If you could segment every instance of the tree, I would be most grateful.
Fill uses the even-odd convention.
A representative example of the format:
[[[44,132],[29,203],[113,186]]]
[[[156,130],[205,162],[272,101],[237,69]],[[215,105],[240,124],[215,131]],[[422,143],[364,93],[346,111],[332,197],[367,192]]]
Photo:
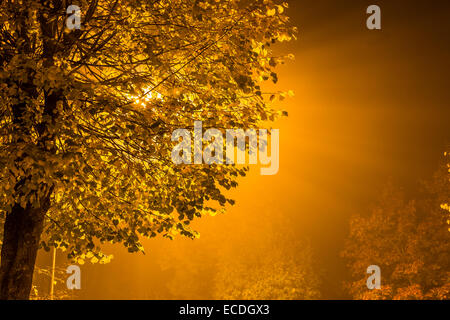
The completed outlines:
[[[150,251],[158,257],[158,263],[165,272],[165,281],[168,292],[163,296],[173,299],[248,299],[252,300],[263,299],[273,299],[306,300],[319,298],[320,274],[317,270],[310,244],[299,235],[290,216],[279,212],[274,212],[267,208],[253,208],[254,212],[249,212],[243,217],[230,215],[221,218],[225,220],[220,225],[215,221],[210,232],[198,241],[162,241]],[[229,226],[233,233],[213,232],[223,225]]]
[[[300,241],[295,238],[290,238],[288,243],[286,238],[267,235],[268,241],[260,245],[259,250],[242,250],[237,259],[224,259],[219,263],[215,279],[214,294],[214,299],[243,300],[308,300],[320,298],[319,286],[320,280],[314,269],[314,262],[311,247],[307,241]]]
[[[57,247],[68,252],[68,257],[80,263],[89,258],[93,262],[105,262],[110,258],[101,252],[101,243],[122,243],[131,252],[142,251],[141,237],[182,235],[195,238],[196,232],[188,226],[192,218],[215,212],[229,200],[222,191],[237,186],[236,176],[245,175],[246,169],[233,166],[203,166],[175,165],[171,160],[171,133],[178,128],[191,128],[194,120],[202,120],[205,128],[254,128],[263,126],[262,121],[274,119],[279,115],[262,92],[261,83],[266,80],[278,80],[274,68],[284,59],[271,54],[270,45],[290,39],[296,35],[283,12],[287,5],[277,5],[271,0],[158,0],[146,1],[124,0],[81,0],[77,2],[81,10],[81,29],[70,30],[66,26],[68,1],[62,0],[0,1],[0,215],[4,228],[0,272],[0,299],[25,299],[29,297],[37,248]]]
[[[431,182],[425,184],[419,198],[412,200],[407,200],[405,196],[391,185],[385,189],[379,203],[369,214],[356,215],[350,221],[350,234],[343,253],[351,272],[353,279],[347,286],[354,299],[450,299],[450,235],[444,228],[445,222],[438,205],[450,190],[450,183],[444,176],[444,170],[440,170]],[[366,281],[369,276],[365,271],[369,265],[378,265],[381,270],[381,289],[369,290],[366,286]]]

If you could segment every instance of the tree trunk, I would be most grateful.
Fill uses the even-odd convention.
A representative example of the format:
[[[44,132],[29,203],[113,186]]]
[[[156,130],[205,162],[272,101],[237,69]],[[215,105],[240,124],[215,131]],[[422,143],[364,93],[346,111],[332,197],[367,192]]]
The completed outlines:
[[[28,299],[31,289],[35,262],[44,225],[44,218],[50,207],[50,199],[54,186],[50,180],[36,185],[27,186],[28,189],[34,189],[33,201],[29,201],[24,208],[17,202],[6,216],[4,227],[3,242],[1,250],[0,271],[0,299]],[[42,90],[44,94],[44,101],[43,122],[33,125],[39,137],[36,144],[42,153],[50,155],[56,153],[54,132],[48,130],[50,124],[54,125],[57,117],[57,104],[62,98],[62,89],[58,87],[49,89],[37,88],[33,81],[36,71],[25,66],[22,71],[27,75],[26,81],[13,80],[11,84],[21,89],[26,95],[28,99],[18,96],[18,103],[12,106],[12,122],[17,127],[14,143],[24,143],[24,138],[31,130],[31,123],[27,118],[27,104],[31,98],[36,99]],[[56,41],[58,19],[50,19],[41,9],[38,14],[42,36],[42,54],[44,68],[48,69],[54,65],[54,56],[57,49]],[[31,26],[28,19],[34,9],[30,7],[25,7],[18,11],[15,20],[19,31],[18,52],[31,56],[36,56],[35,48],[33,47],[29,32]],[[33,172],[27,172],[21,177],[16,177],[18,181],[15,187],[17,195],[25,194],[21,188],[32,180]],[[63,8],[64,1],[54,1],[52,15],[57,16],[58,11]],[[46,8],[50,3],[44,0],[40,3]],[[26,155],[15,159],[19,166],[21,161]],[[32,199],[29,193],[27,192],[28,199]],[[12,60],[12,55],[7,57]]]
[[[40,238],[43,228],[45,214],[49,208],[49,196],[46,196],[41,203],[40,207],[34,209],[29,203],[24,210],[19,204],[15,204],[11,211],[7,216],[4,225],[4,235],[1,253],[0,280],[0,300],[22,300],[29,299],[29,295],[31,290],[35,262],[39,246]]]

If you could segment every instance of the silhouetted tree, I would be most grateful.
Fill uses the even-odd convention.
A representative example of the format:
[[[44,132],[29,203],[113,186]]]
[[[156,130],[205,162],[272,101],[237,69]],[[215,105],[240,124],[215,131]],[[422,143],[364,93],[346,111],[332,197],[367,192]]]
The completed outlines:
[[[223,259],[219,261],[214,284],[214,299],[225,299],[252,300],[256,299],[269,300],[307,300],[320,298],[319,288],[320,284],[318,273],[313,260],[312,249],[307,241],[299,241],[296,237],[288,239],[266,234],[268,242],[261,243],[260,248],[240,248],[238,256],[233,259]]]
[[[441,170],[430,183],[425,184],[419,198],[415,200],[407,200],[403,194],[390,185],[385,189],[377,206],[372,209],[370,213],[357,215],[352,218],[350,224],[350,234],[343,255],[346,259],[354,280],[348,284],[348,289],[355,299],[450,299],[450,235],[445,228],[446,220],[438,206],[443,198],[448,196],[450,189],[450,183],[444,174],[445,170]],[[366,281],[369,276],[365,271],[369,265],[378,265],[381,270],[381,289],[369,290],[366,285]]]
[[[173,298],[181,299],[319,299],[320,274],[317,270],[310,244],[297,233],[290,218],[279,213],[274,220],[274,213],[269,210],[255,210],[256,212],[248,214],[244,217],[234,216],[226,216],[220,226],[224,225],[234,230],[232,234],[222,233],[213,235],[207,234],[208,240],[202,239],[193,243],[189,240],[168,242],[160,245],[152,251],[158,257],[158,261],[163,269],[168,270],[170,274],[167,278],[167,286]]]

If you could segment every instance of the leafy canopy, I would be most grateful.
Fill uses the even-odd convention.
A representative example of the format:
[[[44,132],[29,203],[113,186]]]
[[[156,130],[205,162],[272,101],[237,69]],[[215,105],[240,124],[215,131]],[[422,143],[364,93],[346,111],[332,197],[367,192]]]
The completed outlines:
[[[349,292],[357,299],[450,299],[450,235],[445,228],[446,220],[439,208],[439,204],[449,195],[450,185],[445,170],[441,169],[430,182],[426,183],[417,200],[408,200],[402,193],[390,186],[384,190],[378,205],[369,213],[354,216],[350,222],[350,234],[343,253],[351,272],[353,280],[348,285]],[[381,270],[381,289],[369,290],[366,285],[366,281],[369,276],[366,271],[369,265],[378,265]]]
[[[0,218],[1,222],[15,204],[42,206],[42,193],[51,192],[51,206],[47,213],[42,246],[47,249],[52,245],[68,251],[69,256],[81,263],[87,258],[94,262],[107,262],[108,258],[99,251],[101,243],[123,243],[130,252],[143,251],[139,238],[160,235],[171,237],[180,234],[194,238],[198,234],[188,226],[193,217],[214,213],[231,200],[224,196],[224,190],[237,186],[236,178],[248,169],[231,166],[175,166],[171,160],[171,133],[178,128],[190,128],[195,120],[202,120],[205,128],[259,128],[265,120],[273,120],[280,114],[271,107],[272,97],[266,99],[260,84],[266,80],[278,81],[274,69],[284,58],[274,56],[270,48],[273,44],[295,38],[296,29],[290,26],[285,11],[287,4],[277,4],[271,0],[146,0],[80,0],[75,3],[82,9],[81,30],[68,30],[66,26],[68,2],[61,0],[0,1]]]

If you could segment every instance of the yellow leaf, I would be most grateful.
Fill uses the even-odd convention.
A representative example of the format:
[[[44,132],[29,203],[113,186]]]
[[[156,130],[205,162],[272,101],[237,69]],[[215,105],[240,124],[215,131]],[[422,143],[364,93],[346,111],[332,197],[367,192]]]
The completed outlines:
[[[270,16],[274,16],[276,12],[276,10],[274,9],[270,9],[267,11],[267,15]]]

